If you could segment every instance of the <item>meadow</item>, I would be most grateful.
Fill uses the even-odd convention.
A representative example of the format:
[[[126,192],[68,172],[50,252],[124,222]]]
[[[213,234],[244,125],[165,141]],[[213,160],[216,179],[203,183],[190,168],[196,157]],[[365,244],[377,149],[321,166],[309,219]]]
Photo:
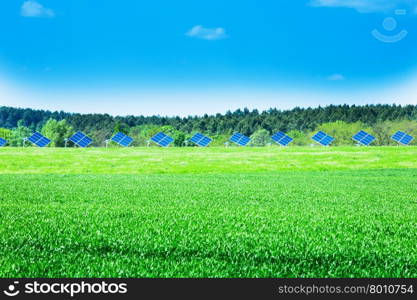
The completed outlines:
[[[347,147],[233,148],[193,148],[70,149],[0,148],[0,277],[417,277],[417,147]]]

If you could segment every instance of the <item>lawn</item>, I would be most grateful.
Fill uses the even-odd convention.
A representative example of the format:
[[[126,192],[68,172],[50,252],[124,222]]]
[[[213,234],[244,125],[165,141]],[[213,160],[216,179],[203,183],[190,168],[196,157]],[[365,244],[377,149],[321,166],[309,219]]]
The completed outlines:
[[[281,148],[277,147],[257,148],[170,148],[164,149],[152,147],[150,148],[137,148],[121,149],[115,148],[69,149],[10,148],[0,149],[0,174],[214,174],[283,171],[306,171],[380,169],[417,168],[417,147],[329,147],[297,147]]]
[[[121,149],[0,149],[0,277],[417,277],[417,147],[389,147],[281,148],[256,148],[161,149],[155,148]]]

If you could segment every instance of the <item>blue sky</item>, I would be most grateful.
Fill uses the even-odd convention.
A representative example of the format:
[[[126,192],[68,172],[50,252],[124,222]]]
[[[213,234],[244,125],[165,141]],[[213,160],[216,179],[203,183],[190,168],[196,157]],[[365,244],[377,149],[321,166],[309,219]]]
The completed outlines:
[[[263,109],[274,107],[286,109],[296,106],[313,106],[330,104],[399,103],[417,104],[416,94],[413,87],[417,76],[417,0],[337,0],[259,1],[251,0],[230,1],[155,0],[151,1],[45,0],[28,1],[8,0],[0,3],[0,91],[0,105],[7,105],[79,112],[105,112],[113,114],[145,114],[180,115],[214,113],[244,107]],[[392,42],[392,37],[399,39]]]

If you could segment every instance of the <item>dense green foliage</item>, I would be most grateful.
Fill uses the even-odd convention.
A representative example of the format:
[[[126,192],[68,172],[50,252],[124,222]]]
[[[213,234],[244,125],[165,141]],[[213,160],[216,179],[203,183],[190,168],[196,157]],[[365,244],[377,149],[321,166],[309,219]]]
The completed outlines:
[[[417,277],[417,208],[415,196],[417,192],[417,148],[411,147],[270,148],[258,148],[86,149],[0,149],[0,201],[1,205],[0,232],[0,277],[413,277]]]
[[[267,144],[271,144],[271,136],[269,132],[265,129],[259,129],[250,136],[251,140],[250,145],[259,147],[269,145]]]
[[[54,120],[55,119],[51,119],[43,126],[42,131],[41,131],[43,135],[48,137],[51,141],[51,146],[60,147],[64,147],[65,145],[65,140],[72,136],[75,132],[71,126],[69,125],[65,119],[60,121]]]
[[[0,128],[0,138],[2,138],[6,140],[10,140],[10,139],[12,136],[12,130],[3,128]]]
[[[22,120],[20,120],[17,125],[17,128],[14,129],[11,134],[9,139],[8,140],[10,146],[22,146],[24,143],[24,139],[28,137],[32,134],[32,130],[31,132],[30,128],[24,126]]]
[[[176,138],[175,146],[186,146],[185,140],[193,133],[200,132],[216,138],[217,145],[223,145],[232,132],[240,132],[249,136],[260,130],[264,129],[270,134],[280,131],[295,133],[299,138],[294,143],[300,145],[307,145],[311,142],[308,135],[325,124],[334,124],[340,128],[346,124],[354,124],[348,130],[345,126],[342,131],[337,133],[337,144],[352,144],[351,137],[346,134],[352,134],[354,128],[374,128],[379,136],[379,145],[387,145],[391,143],[388,135],[394,130],[386,124],[392,123],[394,128],[400,122],[408,122],[412,124],[411,129],[416,132],[417,106],[376,105],[358,106],[341,105],[337,106],[331,106],[314,108],[297,108],[286,111],[272,109],[262,112],[256,110],[250,111],[246,109],[209,116],[170,117],[152,116],[147,117],[141,116],[114,117],[106,114],[73,114],[62,112],[54,112],[4,107],[0,107],[0,127],[11,129],[17,128],[19,122],[32,131],[36,130],[41,131],[50,118],[59,121],[66,120],[74,130],[81,130],[93,138],[95,146],[104,146],[106,140],[119,131],[132,135],[135,139],[134,146],[145,146],[152,133],[165,130]],[[400,128],[406,132],[408,128]],[[345,122],[339,124],[334,122]]]

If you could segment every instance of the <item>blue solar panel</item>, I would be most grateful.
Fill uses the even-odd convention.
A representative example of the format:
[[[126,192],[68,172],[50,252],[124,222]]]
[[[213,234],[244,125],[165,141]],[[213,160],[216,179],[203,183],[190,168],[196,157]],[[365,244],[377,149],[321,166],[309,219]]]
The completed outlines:
[[[274,141],[278,143],[278,142],[286,136],[285,133],[281,132],[279,132],[277,133],[271,137]]]
[[[406,136],[406,133],[399,131],[395,133],[392,137],[392,139],[398,142],[400,142],[402,138]]]
[[[81,132],[77,132],[70,138],[68,139],[78,146],[83,148],[87,147],[91,144],[93,140]]]
[[[162,147],[166,147],[174,141],[175,140],[171,137],[161,132],[155,135],[155,136],[151,138],[151,140],[158,144],[158,145]]]
[[[392,138],[394,140],[401,144],[405,145],[409,145],[414,139],[413,137],[403,132],[399,131],[393,135]]]
[[[319,132],[315,134],[312,138],[314,141],[315,139],[315,141],[320,143],[320,141],[324,139],[327,135],[327,134],[321,131],[319,131]]]
[[[371,144],[374,140],[375,141],[376,138],[371,135],[367,135],[361,142],[363,144],[367,146]]]
[[[282,146],[287,146],[294,140],[283,132],[279,132],[277,133],[271,137],[273,141],[274,141]]]
[[[75,133],[71,138],[70,136],[69,140],[76,144],[79,144],[77,143],[85,137],[85,136],[82,132],[79,132]]]
[[[238,133],[234,134],[230,139],[230,141],[235,142],[233,143],[238,143],[239,141],[243,136],[242,134]]]
[[[126,135],[120,132],[118,133],[111,138],[111,140],[117,143],[119,143],[124,139]]]
[[[199,141],[205,137],[203,134],[199,133],[195,134],[190,140],[192,142],[197,144]]]
[[[245,136],[243,136],[239,141],[238,143],[242,146],[245,146],[251,141],[249,137]]]
[[[357,133],[357,134],[353,136],[353,140],[354,140],[363,145],[368,146],[374,141],[375,141],[376,138],[366,132],[362,130]]]
[[[129,147],[132,142],[133,142],[133,138],[132,138],[128,136],[127,136],[120,142],[120,146],[121,145],[125,147]]]
[[[2,147],[6,145],[7,143],[7,141],[5,139],[1,138],[0,139],[0,147]]]
[[[46,147],[50,142],[50,140],[46,138],[42,138],[41,140],[37,142],[37,145],[40,147]]]
[[[165,134],[161,132],[157,134],[151,138],[151,140],[157,143],[158,143],[168,135],[165,135]]]
[[[230,141],[235,143],[241,146],[245,146],[251,141],[250,138],[240,133],[235,133],[230,139]]]
[[[334,138],[330,136],[326,136],[320,143],[325,146],[327,146],[331,144],[334,140]]]
[[[317,132],[312,138],[315,141],[324,146],[329,146],[334,140],[334,138],[328,135],[322,131]]]
[[[409,145],[414,139],[412,136],[408,135],[406,135],[401,141],[401,143],[405,145]]]
[[[33,135],[27,139],[31,142],[31,143],[36,144],[37,142],[43,138],[43,137],[40,133],[36,132]]]
[[[365,133],[367,132],[360,130],[362,131],[360,131],[355,135],[353,137],[354,140],[359,142],[365,138],[368,134],[369,133]]]
[[[44,147],[48,145],[51,141],[52,140],[50,140],[39,133],[37,132],[35,132],[32,136],[28,138],[28,142],[29,141],[39,147]]]
[[[133,142],[133,138],[130,137],[120,132],[113,136],[111,140],[115,142],[124,147],[128,147]]]
[[[86,136],[83,139],[78,142],[78,145],[83,148],[87,147],[91,144],[93,140],[90,138]]]
[[[211,143],[212,139],[200,133],[196,133],[190,140],[190,141],[196,144],[201,147],[206,147]]]
[[[211,142],[213,140],[207,137],[204,137],[203,139],[199,141],[199,145],[203,147],[207,147]]]
[[[288,146],[293,140],[294,139],[288,136],[287,136],[285,137],[284,138],[280,140],[279,144],[283,146]]]

